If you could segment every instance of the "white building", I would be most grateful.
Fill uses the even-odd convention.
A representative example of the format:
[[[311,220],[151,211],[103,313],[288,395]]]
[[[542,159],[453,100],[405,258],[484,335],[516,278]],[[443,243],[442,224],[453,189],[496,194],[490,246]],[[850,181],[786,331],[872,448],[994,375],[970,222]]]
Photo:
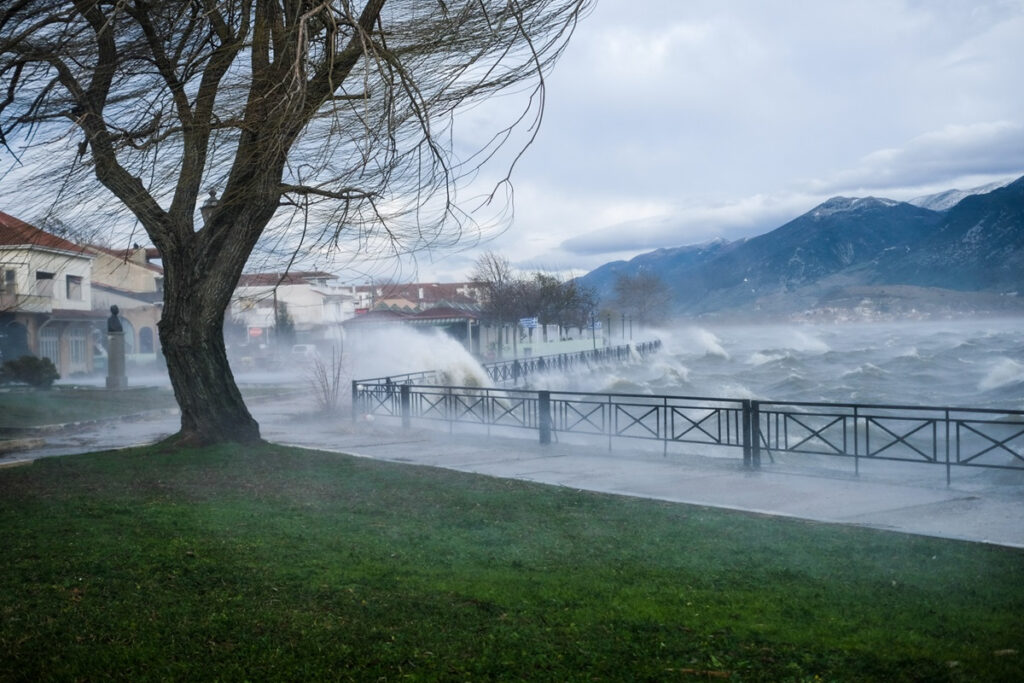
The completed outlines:
[[[91,270],[92,257],[86,250],[58,236],[46,232],[0,211],[0,355],[5,361],[29,354],[50,358],[62,376],[91,372],[94,341],[94,324],[107,316],[92,310]]]
[[[322,272],[275,273],[242,274],[229,308],[230,320],[244,327],[250,343],[274,344],[278,316],[275,311],[286,314],[294,326],[296,342],[329,345],[343,340],[341,322],[355,315],[356,295],[353,287],[339,285],[337,276]]]

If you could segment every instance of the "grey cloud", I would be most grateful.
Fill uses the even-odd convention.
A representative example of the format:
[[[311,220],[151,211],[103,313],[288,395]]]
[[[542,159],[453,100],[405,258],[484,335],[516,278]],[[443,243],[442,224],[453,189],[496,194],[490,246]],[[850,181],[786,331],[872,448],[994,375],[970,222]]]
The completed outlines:
[[[864,157],[857,166],[840,172],[827,179],[810,183],[810,188],[817,193],[849,192],[856,189],[873,190],[953,184],[960,177],[972,175],[1019,174],[1024,170],[1024,125],[1018,122],[999,121],[965,125],[953,125],[918,136],[899,148],[878,150]]]
[[[756,195],[730,204],[682,207],[668,215],[652,218],[626,221],[565,240],[560,246],[567,252],[583,256],[624,252],[636,252],[664,247],[673,247],[699,243],[721,237],[732,239],[760,234],[781,225],[811,208],[819,202],[820,198],[804,195],[794,195],[775,197]]]

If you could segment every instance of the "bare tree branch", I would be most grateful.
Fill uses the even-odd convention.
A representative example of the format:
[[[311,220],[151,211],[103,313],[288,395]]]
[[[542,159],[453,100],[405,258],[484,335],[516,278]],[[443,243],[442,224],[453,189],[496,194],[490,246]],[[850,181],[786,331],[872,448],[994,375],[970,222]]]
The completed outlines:
[[[51,206],[52,212],[118,204],[143,227],[162,254],[165,271],[165,302],[159,331],[182,412],[182,434],[247,440],[258,434],[228,371],[219,327],[236,281],[262,239],[271,240],[289,265],[310,251],[381,258],[453,245],[482,230],[460,203],[459,192],[525,128],[525,140],[513,150],[511,167],[534,138],[543,107],[544,75],[559,56],[589,0],[71,0],[11,0],[0,11],[0,142],[33,173],[18,189]],[[462,108],[514,87],[527,95],[522,111],[495,125],[498,130],[479,150],[458,154],[454,129]],[[213,186],[221,196],[198,223],[200,193]]]

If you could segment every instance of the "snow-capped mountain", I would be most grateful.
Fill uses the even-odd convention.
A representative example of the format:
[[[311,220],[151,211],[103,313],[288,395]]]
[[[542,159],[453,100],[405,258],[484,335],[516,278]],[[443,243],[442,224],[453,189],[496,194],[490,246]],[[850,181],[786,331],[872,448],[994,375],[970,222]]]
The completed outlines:
[[[1013,182],[1015,178],[1009,178],[966,190],[953,189],[934,194],[919,196],[907,201],[911,204],[936,211],[945,211],[951,208],[968,196],[986,194],[1006,186]]]
[[[773,231],[750,239],[660,250],[603,266],[580,279],[583,284],[595,287],[603,300],[610,304],[617,274],[654,273],[673,289],[675,312],[696,315],[726,312],[787,314],[836,306],[856,306],[866,299],[899,291],[899,305],[908,311],[940,299],[948,309],[977,309],[976,302],[985,299],[987,308],[1024,310],[1024,177],[986,193],[972,193],[943,211],[888,199],[835,197]]]

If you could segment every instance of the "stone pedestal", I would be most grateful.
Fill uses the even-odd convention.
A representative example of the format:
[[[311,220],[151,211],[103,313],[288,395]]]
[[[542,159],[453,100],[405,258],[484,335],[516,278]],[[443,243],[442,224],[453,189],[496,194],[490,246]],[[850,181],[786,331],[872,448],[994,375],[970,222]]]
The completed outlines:
[[[119,389],[127,387],[127,380],[125,368],[125,348],[124,331],[117,332],[108,332],[108,372],[106,380],[106,387],[109,389]]]

